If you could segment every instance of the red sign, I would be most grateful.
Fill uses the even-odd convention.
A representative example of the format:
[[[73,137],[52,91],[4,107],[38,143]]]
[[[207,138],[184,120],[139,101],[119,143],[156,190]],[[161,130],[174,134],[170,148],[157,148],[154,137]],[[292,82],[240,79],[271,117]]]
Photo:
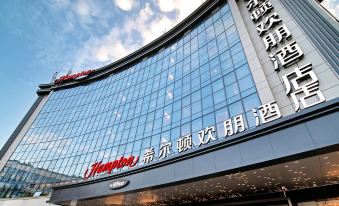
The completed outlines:
[[[93,72],[95,70],[85,70],[87,71],[83,71],[79,73],[67,75],[63,76],[59,78],[54,81],[55,84],[58,84],[64,81],[71,80],[73,80],[80,77],[85,76]]]
[[[103,164],[102,163],[101,161],[99,162],[94,163],[91,167],[91,170],[87,169],[85,172],[84,177],[85,180],[91,177],[93,177],[97,174],[107,172],[107,174],[111,174],[112,170],[116,169],[115,168],[119,169],[125,167],[123,166],[134,167],[138,162],[139,158],[140,157],[136,156],[137,157],[131,156],[127,158],[126,159],[123,155],[119,160],[117,160]],[[135,158],[135,162],[134,160]]]

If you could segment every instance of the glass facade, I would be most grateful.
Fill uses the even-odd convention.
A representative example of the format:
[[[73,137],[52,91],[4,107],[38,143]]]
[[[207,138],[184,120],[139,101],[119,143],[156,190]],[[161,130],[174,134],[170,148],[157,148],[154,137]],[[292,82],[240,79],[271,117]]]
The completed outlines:
[[[84,85],[52,92],[47,102],[29,129],[2,171],[0,177],[0,191],[1,197],[7,197],[30,196],[36,192],[49,193],[51,183],[82,179],[86,169],[98,161],[107,162],[132,155],[142,157],[146,149],[154,146],[157,155],[160,143],[169,142],[175,145],[178,138],[187,134],[193,134],[193,143],[197,148],[198,142],[197,132],[209,126],[215,126],[218,139],[224,139],[223,129],[223,121],[240,114],[244,114],[246,124],[249,129],[255,125],[254,117],[250,114],[250,110],[261,105],[228,4],[224,4],[212,14],[170,45],[157,53],[120,72],[112,74],[104,79]],[[172,156],[179,152],[172,147]],[[144,163],[139,160],[139,166]]]

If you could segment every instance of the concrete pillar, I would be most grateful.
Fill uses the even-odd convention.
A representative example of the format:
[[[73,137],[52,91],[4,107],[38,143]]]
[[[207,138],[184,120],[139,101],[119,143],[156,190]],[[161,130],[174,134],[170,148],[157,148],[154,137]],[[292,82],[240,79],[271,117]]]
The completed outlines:
[[[76,206],[77,204],[77,200],[72,200],[70,206]]]

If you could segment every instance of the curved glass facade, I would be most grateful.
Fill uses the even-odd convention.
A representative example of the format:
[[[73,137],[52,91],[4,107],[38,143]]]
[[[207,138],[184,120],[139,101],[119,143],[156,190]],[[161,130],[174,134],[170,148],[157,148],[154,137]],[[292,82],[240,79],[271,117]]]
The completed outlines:
[[[170,142],[175,145],[178,138],[187,134],[193,134],[193,144],[197,148],[198,142],[197,132],[206,127],[215,126],[217,139],[224,138],[222,130],[224,120],[243,113],[248,129],[256,125],[252,116],[248,114],[250,110],[260,105],[260,101],[253,81],[233,19],[228,5],[225,4],[189,31],[185,35],[157,53],[120,72],[112,74],[106,78],[84,85],[52,92],[47,102],[29,129],[2,171],[0,179],[0,189],[2,197],[30,196],[36,192],[48,193],[52,183],[81,179],[86,169],[98,161],[107,162],[132,155],[142,157],[146,149],[154,147],[157,154],[159,146],[162,142]],[[171,155],[175,155],[179,152],[173,148]],[[138,166],[142,165],[144,161],[139,161]]]

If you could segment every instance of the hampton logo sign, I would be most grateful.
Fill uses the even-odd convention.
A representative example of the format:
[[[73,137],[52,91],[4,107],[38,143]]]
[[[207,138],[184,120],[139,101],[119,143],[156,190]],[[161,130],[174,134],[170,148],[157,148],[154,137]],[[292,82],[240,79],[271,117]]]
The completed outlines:
[[[84,78],[88,75],[92,73],[95,70],[85,70],[87,71],[83,71],[79,73],[67,75],[63,76],[59,78],[54,81],[55,84],[59,84],[66,81],[80,79]]]
[[[84,177],[85,180],[92,177],[95,177],[95,175],[100,174],[105,174],[103,173],[111,174],[114,169],[120,169],[126,166],[130,168],[130,167],[134,167],[138,162],[139,158],[138,156],[135,157],[131,155],[130,157],[126,158],[123,156],[118,160],[117,160],[103,164],[102,164],[101,160],[100,162],[97,162],[92,165],[90,171],[88,168],[85,172]]]

